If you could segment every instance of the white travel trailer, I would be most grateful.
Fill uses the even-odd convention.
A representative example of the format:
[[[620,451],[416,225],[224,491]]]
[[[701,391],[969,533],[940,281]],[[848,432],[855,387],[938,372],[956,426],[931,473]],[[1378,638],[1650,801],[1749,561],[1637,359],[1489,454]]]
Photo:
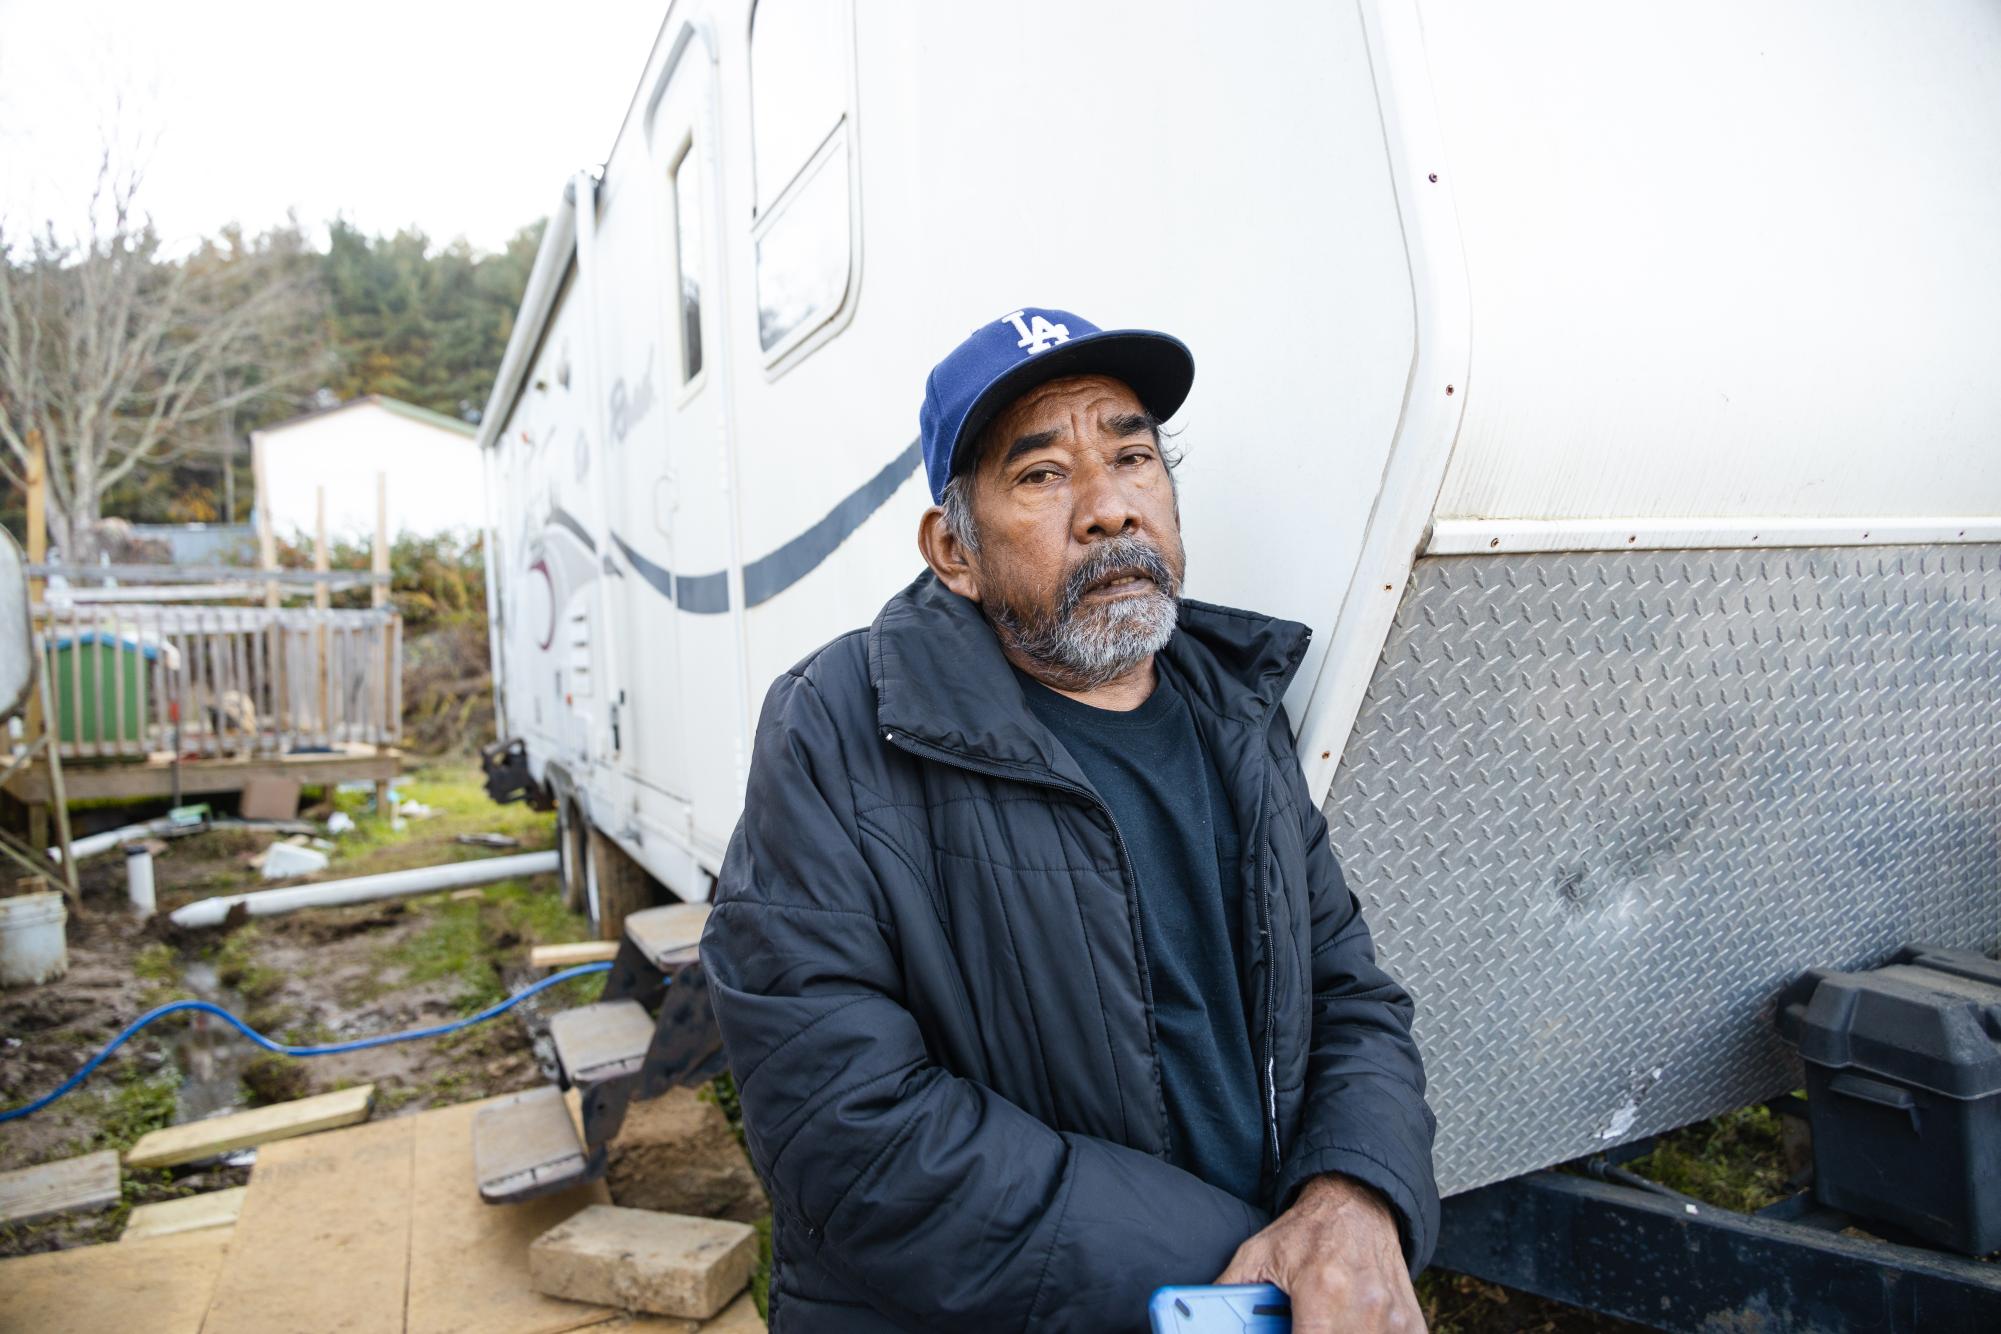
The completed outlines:
[[[1865,965],[1907,941],[1990,950],[2001,936],[2001,80],[2001,12],[1987,2],[1489,6],[1462,0],[1268,4],[675,0],[602,171],[574,178],[552,218],[482,428],[500,738],[495,775],[559,806],[575,885],[611,927],[634,893],[704,899],[738,816],[758,701],[777,673],[872,614],[919,569],[913,534],[928,499],[913,436],[925,373],[974,324],[1038,302],[1182,335],[1199,363],[1178,421],[1190,594],[1302,620],[1314,639],[1286,706],[1384,960],[1415,994],[1448,1195],[1655,1133],[1795,1087],[1799,1068],[1771,1025],[1772,996],[1804,967]]]

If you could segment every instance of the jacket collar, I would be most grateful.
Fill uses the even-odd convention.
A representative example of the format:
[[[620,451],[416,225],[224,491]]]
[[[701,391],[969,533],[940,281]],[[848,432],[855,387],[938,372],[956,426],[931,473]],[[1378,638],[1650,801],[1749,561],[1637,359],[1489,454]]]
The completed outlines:
[[[884,605],[868,634],[870,678],[877,697],[879,727],[998,766],[1050,770],[1078,783],[1084,776],[1028,707],[992,629],[975,603],[948,590],[927,570]],[[1217,715],[1260,727],[1286,690],[1304,654],[1311,631],[1302,624],[1182,598],[1175,632],[1161,656],[1183,690]]]

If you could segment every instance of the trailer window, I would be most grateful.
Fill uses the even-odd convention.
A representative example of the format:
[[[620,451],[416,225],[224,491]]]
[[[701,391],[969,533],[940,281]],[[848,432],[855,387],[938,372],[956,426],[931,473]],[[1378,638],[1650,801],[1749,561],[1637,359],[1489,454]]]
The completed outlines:
[[[756,202],[754,226],[759,338],[769,358],[783,356],[839,311],[850,286],[853,234],[850,182],[850,151],[848,6],[835,0],[760,0],[753,13],[750,47],[753,150]]]
[[[702,323],[702,239],[700,190],[701,168],[692,142],[683,152],[673,171],[676,261],[682,384],[694,381],[703,368]]]

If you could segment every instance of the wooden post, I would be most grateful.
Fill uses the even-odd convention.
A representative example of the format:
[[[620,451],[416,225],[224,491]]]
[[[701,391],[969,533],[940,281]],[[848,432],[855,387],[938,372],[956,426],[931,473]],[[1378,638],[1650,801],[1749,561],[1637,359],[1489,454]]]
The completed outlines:
[[[385,472],[377,471],[377,510],[371,571],[378,577],[372,587],[371,606],[382,607],[389,601],[387,579],[390,568],[390,556],[388,542],[387,498],[387,481]]]
[[[317,694],[319,740],[321,744],[331,744],[329,667],[329,646],[326,626],[322,623],[315,628],[315,678]],[[323,577],[330,569],[324,484],[316,485],[316,520],[314,570]],[[314,585],[314,604],[316,611],[325,612],[330,608],[330,589],[326,578],[321,578]]]
[[[380,609],[390,604],[388,581],[390,566],[387,507],[387,480],[385,472],[377,471],[377,510],[371,571],[378,577],[371,588],[371,606]],[[373,696],[379,703],[380,718],[376,754],[382,754],[390,748],[383,739],[393,729],[389,711],[395,697],[391,678],[395,668],[394,648],[386,626],[379,630],[381,654],[377,667],[380,676]],[[376,811],[385,815],[389,814],[390,782],[379,780],[375,784]]]
[[[275,539],[266,478],[266,455],[265,442],[261,434],[252,433],[254,502],[257,518],[260,569],[269,572],[276,569]],[[265,586],[265,607],[276,608],[280,606],[279,586],[275,581],[267,580]]]
[[[41,564],[47,557],[46,470],[46,448],[38,428],[30,427],[25,436],[30,451],[27,468],[26,522],[27,558],[30,564]],[[37,851],[48,846],[48,809],[46,803],[36,802],[27,805],[29,842]],[[46,689],[31,691],[24,719],[24,736],[30,743],[46,729],[43,699]],[[45,594],[45,583],[40,577],[30,577],[28,593],[30,605],[41,602]],[[36,673],[45,677],[50,665],[44,653],[35,664]],[[31,647],[40,649],[41,639],[31,628]],[[57,745],[57,738],[51,735],[50,746]],[[46,723],[52,731],[53,720],[49,719]]]

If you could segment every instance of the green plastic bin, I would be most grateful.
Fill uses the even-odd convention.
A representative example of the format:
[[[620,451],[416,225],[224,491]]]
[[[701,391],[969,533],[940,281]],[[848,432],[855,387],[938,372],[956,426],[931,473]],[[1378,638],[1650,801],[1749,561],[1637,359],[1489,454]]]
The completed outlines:
[[[145,739],[151,663],[164,657],[169,671],[178,671],[179,649],[134,631],[115,633],[91,630],[54,640],[49,647],[50,684],[60,741],[67,744],[138,743]]]

